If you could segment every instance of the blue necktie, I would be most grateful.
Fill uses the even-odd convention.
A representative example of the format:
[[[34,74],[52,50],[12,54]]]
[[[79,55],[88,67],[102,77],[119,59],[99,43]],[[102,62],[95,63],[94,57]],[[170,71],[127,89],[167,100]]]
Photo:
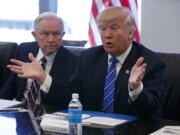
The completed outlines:
[[[25,102],[27,103],[31,103],[35,104],[37,98],[39,93],[40,85],[36,80],[32,80],[32,83],[29,90],[28,91],[28,92],[25,98]],[[45,57],[43,57],[43,59],[42,57],[40,61],[42,62],[41,65],[43,69],[45,69],[45,65],[47,61]]]
[[[116,77],[116,65],[115,65],[118,61],[115,57],[111,57],[109,61],[111,62],[111,63],[108,69],[106,79],[105,81],[104,92],[103,107],[103,111],[106,112],[113,112],[114,110],[114,93],[115,89]]]

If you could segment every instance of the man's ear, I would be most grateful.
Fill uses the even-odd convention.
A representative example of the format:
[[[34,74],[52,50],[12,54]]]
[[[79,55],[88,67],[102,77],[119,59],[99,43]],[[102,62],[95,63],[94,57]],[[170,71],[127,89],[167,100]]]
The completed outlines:
[[[36,40],[37,36],[37,35],[35,31],[32,31],[31,33]]]
[[[136,28],[132,28],[129,32],[129,40],[133,41],[132,40],[134,39],[135,29]]]

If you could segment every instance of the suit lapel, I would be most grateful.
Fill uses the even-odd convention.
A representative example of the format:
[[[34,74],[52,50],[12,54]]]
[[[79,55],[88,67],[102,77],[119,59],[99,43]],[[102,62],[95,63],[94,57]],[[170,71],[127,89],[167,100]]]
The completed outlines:
[[[116,84],[116,93],[115,91],[116,95],[115,94],[116,101],[115,99],[115,104],[119,104],[120,99],[118,99],[122,97],[120,96],[123,95],[128,96],[128,82],[131,70],[139,56],[138,52],[135,46],[133,44],[129,54],[128,55],[123,64],[120,71],[119,71]]]
[[[118,75],[119,78],[119,75],[126,75],[130,74],[131,69],[134,65],[139,56],[138,52],[137,51],[134,46],[133,44],[129,54],[128,55],[124,62]]]
[[[61,46],[58,51],[56,55],[50,71],[50,75],[55,76],[57,75],[57,73],[61,74],[65,73],[63,72],[67,70],[63,69],[67,66],[62,66],[60,65],[65,65],[66,62],[65,59],[66,56],[65,51],[63,47],[64,46]]]
[[[93,68],[91,70],[92,72],[90,73],[92,73],[94,77],[93,78],[93,82],[96,84],[94,84],[98,90],[94,89],[90,89],[93,90],[94,92],[94,94],[92,95],[96,95],[96,100],[95,98],[94,103],[96,107],[100,107],[101,108],[97,108],[95,109],[102,110],[103,97],[104,93],[104,85],[107,72],[108,64],[108,54],[107,54],[102,46],[100,46],[98,51],[97,51],[95,56],[93,56],[94,58],[93,60],[94,62],[92,67],[91,66],[88,68]],[[95,97],[91,97],[93,98]]]
[[[35,58],[38,52],[39,48],[39,47],[37,43],[35,44],[33,44],[30,51],[33,55]],[[29,59],[29,58],[28,57],[28,59]]]
[[[96,104],[101,104],[97,106],[101,106],[102,108],[102,104],[104,96],[104,90],[105,80],[107,72],[108,64],[108,55],[104,50],[102,54],[100,57],[97,62],[95,70],[96,80],[97,83],[98,81],[99,89],[101,90],[96,91],[96,94],[100,96],[99,98],[99,102]]]

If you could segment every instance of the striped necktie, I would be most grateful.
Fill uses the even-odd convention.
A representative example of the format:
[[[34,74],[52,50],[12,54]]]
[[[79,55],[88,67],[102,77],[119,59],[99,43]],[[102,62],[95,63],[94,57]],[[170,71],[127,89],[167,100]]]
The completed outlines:
[[[114,93],[115,89],[116,77],[116,64],[118,61],[115,57],[111,57],[109,61],[111,62],[111,63],[108,69],[106,78],[105,82],[104,91],[103,108],[103,111],[106,112],[113,112],[114,110]]]
[[[35,104],[36,102],[36,100],[39,94],[40,85],[36,80],[32,80],[31,86],[30,87],[27,93],[27,95],[25,95],[25,102],[27,103],[31,103]],[[45,69],[45,65],[47,61],[45,57],[43,56],[40,61],[41,61],[41,65],[43,69]]]

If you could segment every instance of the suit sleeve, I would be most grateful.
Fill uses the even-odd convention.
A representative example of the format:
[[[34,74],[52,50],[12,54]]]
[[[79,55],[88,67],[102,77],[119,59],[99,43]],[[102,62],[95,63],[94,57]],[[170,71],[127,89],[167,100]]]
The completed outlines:
[[[132,103],[137,113],[144,114],[142,115],[148,114],[159,108],[161,100],[161,96],[164,88],[164,78],[165,64],[161,61],[158,62],[152,66],[148,65],[149,67],[146,72],[143,81],[142,79],[143,86],[144,86],[142,91],[136,100]]]
[[[61,108],[59,109],[67,109],[69,102],[71,98],[72,93],[71,86],[69,82],[73,75],[78,63],[79,58],[76,56],[70,54],[66,54],[63,58],[64,61],[63,62],[61,61],[61,64],[55,63],[52,65],[57,66],[61,66],[60,68],[58,67],[55,68],[55,72],[54,70],[52,75],[51,73],[52,81],[49,92],[48,93],[43,95],[42,99],[43,104],[51,105],[53,106],[57,106]],[[62,60],[62,56],[61,59],[57,59],[60,60]],[[67,58],[64,58],[65,57]]]

